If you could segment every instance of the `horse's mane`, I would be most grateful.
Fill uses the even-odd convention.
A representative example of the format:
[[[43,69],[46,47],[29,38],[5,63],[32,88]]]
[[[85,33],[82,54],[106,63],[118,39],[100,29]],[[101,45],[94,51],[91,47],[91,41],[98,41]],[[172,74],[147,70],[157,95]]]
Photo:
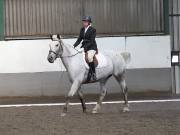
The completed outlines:
[[[64,48],[65,49],[70,53],[73,54],[77,52],[76,48],[75,50],[73,46],[74,45],[69,44],[65,42],[61,39],[60,41],[62,44],[62,45]]]

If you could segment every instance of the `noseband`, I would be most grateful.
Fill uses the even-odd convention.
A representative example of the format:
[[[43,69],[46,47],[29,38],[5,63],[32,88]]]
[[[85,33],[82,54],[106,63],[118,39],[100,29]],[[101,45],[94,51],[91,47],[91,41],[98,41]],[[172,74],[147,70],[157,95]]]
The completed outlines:
[[[54,53],[55,55],[59,55],[57,53],[51,50],[49,50],[49,53]]]
[[[56,59],[58,55],[56,52],[55,52],[51,50],[49,50],[49,55],[51,53],[55,54]]]

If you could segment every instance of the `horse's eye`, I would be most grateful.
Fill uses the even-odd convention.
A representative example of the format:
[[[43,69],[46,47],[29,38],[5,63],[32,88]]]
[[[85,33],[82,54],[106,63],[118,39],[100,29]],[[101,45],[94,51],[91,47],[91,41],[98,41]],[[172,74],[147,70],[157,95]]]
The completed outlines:
[[[58,44],[55,46],[58,47]]]

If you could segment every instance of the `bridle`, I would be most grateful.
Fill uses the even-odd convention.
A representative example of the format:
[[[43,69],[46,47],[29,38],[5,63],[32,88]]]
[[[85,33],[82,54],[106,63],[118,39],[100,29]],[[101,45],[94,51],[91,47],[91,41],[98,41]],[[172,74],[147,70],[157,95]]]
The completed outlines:
[[[56,55],[57,57],[58,54],[50,49],[49,52],[50,53],[52,53]]]
[[[78,52],[76,53],[71,55],[65,56],[63,56],[56,53],[55,51],[51,50],[51,49],[50,47],[49,53],[51,53],[55,54],[56,58],[58,58],[58,55],[59,55],[59,58],[71,57],[75,56],[80,53],[82,53],[82,52],[78,50],[73,47],[72,48]],[[60,42],[59,40],[60,46],[62,46],[61,40]]]

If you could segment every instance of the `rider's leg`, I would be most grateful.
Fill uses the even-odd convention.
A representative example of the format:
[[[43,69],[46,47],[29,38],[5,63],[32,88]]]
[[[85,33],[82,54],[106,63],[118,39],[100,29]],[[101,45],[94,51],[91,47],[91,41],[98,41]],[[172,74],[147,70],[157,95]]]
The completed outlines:
[[[88,83],[91,79],[92,74],[92,70],[89,64],[88,62],[89,68],[87,79],[87,81]]]
[[[95,66],[94,62],[90,62],[89,65],[91,68],[92,72],[92,76],[93,80],[96,80],[96,75]]]
[[[93,60],[94,56],[96,53],[96,51],[94,50],[90,50],[86,53],[88,53],[88,59],[90,70],[92,73],[93,80],[96,80],[96,76],[95,65]]]

